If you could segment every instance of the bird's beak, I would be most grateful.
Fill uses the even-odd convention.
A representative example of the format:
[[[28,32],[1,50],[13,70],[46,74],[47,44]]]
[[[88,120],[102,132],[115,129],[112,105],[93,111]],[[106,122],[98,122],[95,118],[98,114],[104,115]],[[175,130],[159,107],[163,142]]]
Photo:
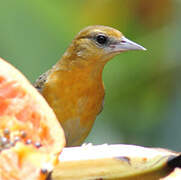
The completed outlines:
[[[119,52],[133,50],[145,50],[147,49],[142,46],[128,39],[123,36],[119,42],[114,45],[114,50],[115,52]]]

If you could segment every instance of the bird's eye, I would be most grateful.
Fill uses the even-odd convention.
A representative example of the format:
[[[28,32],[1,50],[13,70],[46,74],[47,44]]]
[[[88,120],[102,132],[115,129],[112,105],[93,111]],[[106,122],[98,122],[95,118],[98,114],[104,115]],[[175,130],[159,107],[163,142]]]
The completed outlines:
[[[107,39],[109,39],[104,35],[99,35],[96,37],[96,41],[100,44],[103,45],[107,43]]]

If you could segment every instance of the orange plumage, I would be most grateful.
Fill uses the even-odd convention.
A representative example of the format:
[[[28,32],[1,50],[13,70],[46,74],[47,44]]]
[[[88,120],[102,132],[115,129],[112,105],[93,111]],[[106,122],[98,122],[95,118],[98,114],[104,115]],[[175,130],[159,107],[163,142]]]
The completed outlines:
[[[75,38],[60,60],[48,71],[39,77],[35,84],[35,86],[42,94],[53,109],[65,132],[67,146],[71,146],[80,145],[88,135],[97,116],[102,109],[102,107],[104,96],[104,88],[102,80],[102,72],[105,64],[113,57],[123,51],[132,50],[146,50],[143,47],[127,39],[117,30],[109,27],[96,25],[98,26],[90,26],[82,30]]]

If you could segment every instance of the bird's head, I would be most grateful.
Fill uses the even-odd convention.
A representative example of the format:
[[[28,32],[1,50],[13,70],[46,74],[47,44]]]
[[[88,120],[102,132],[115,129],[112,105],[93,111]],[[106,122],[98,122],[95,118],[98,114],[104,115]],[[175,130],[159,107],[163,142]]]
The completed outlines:
[[[69,59],[76,60],[80,59],[84,61],[94,62],[98,63],[99,62],[105,62],[112,58],[114,56],[124,51],[133,50],[146,50],[145,48],[131,41],[124,37],[124,35],[119,31],[113,28],[105,26],[97,25],[94,26],[89,26],[84,29],[78,33],[78,34],[72,42],[72,43],[65,54],[67,56],[68,54],[69,58]]]

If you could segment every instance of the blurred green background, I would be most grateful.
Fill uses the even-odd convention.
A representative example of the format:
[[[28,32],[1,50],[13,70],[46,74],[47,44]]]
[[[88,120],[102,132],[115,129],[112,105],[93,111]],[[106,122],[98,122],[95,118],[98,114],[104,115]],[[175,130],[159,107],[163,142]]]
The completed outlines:
[[[106,91],[105,103],[103,112],[99,115],[92,131],[87,140],[95,144],[110,143],[125,143],[168,148],[179,151],[181,150],[181,54],[181,16],[180,12],[181,0],[154,0],[150,1],[140,0],[76,0],[33,0],[29,1],[19,0],[15,1],[9,0],[0,0],[0,56],[4,58],[10,62],[23,72],[30,81],[34,82],[37,77],[52,66],[61,56],[68,46],[75,35],[85,26],[97,24],[112,26],[122,31],[126,37],[146,47],[149,50],[145,52],[127,52],[118,56],[108,63],[104,70],[103,78],[105,83]]]

